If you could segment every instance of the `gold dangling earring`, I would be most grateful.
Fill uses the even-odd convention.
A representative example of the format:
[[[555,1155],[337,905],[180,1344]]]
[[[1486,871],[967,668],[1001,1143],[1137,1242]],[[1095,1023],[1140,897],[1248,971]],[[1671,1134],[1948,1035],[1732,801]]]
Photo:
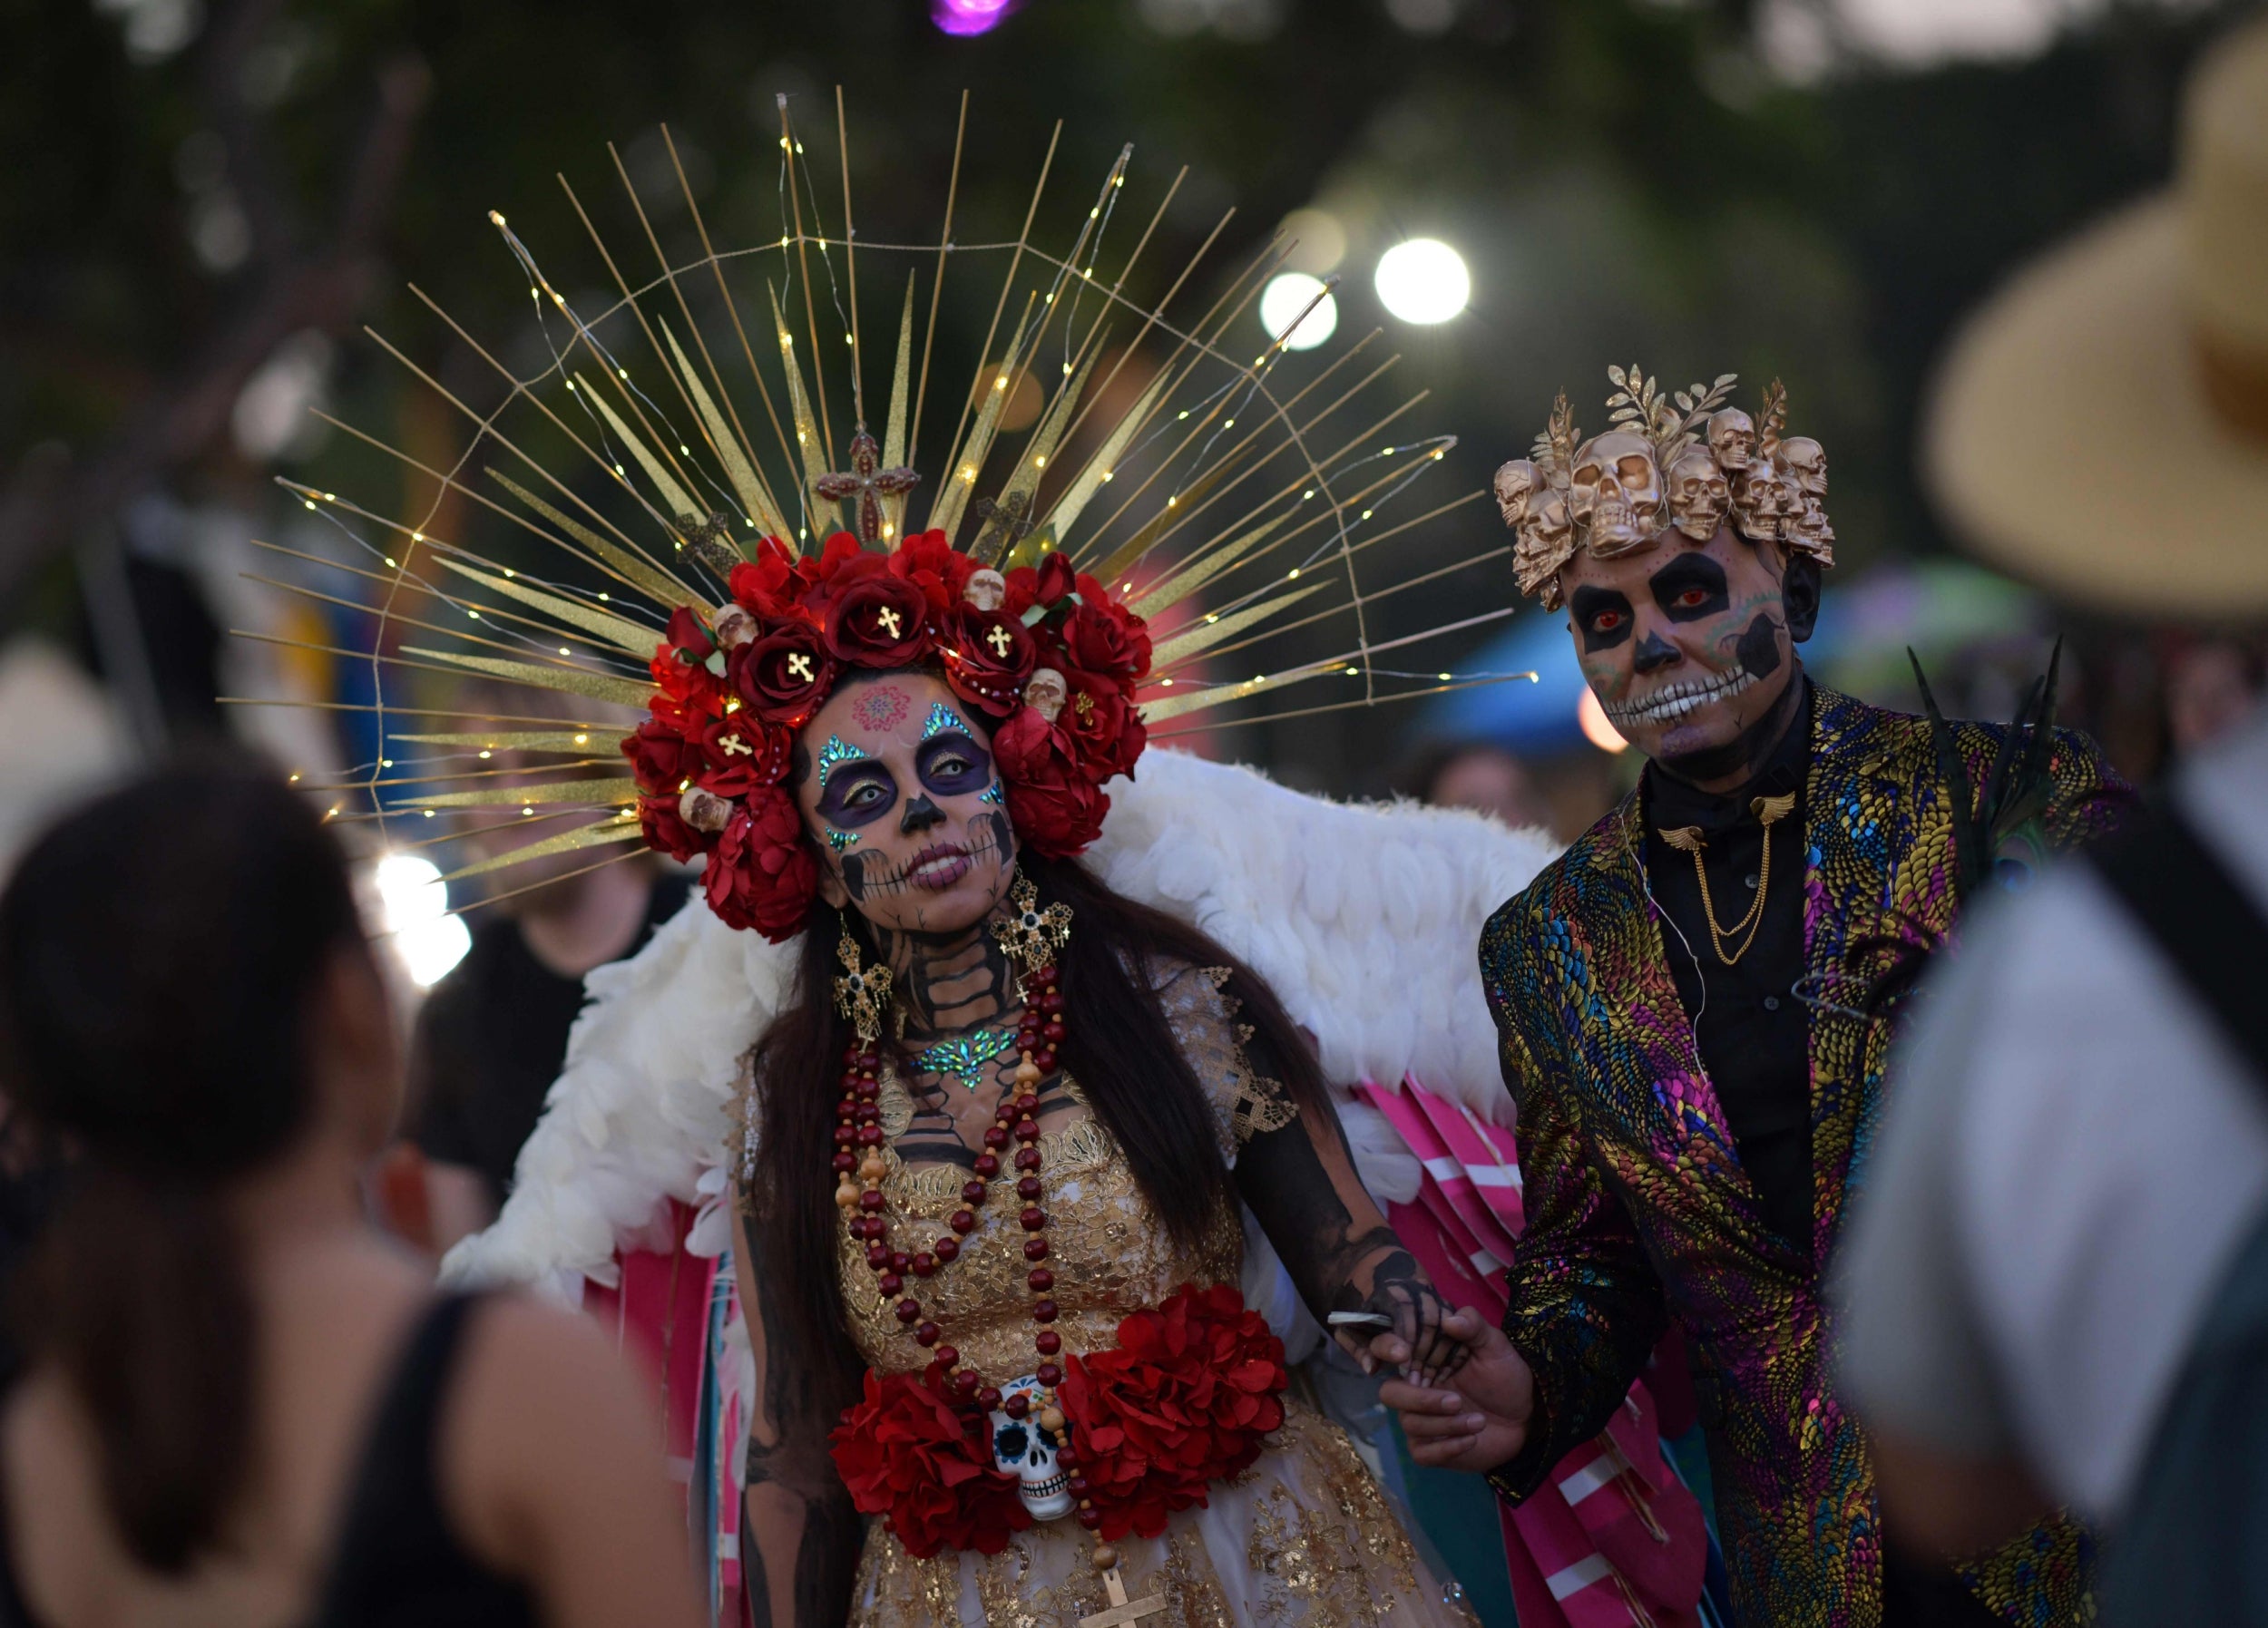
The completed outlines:
[[[886,965],[863,966],[860,950],[846,912],[837,950],[838,958],[846,971],[834,981],[835,1003],[839,1013],[852,1022],[862,1048],[873,1048],[877,1042],[893,983],[893,973]]]
[[[992,921],[992,931],[1005,955],[1016,966],[1019,993],[1025,994],[1024,985],[1033,973],[1054,965],[1057,951],[1068,942],[1072,913],[1069,906],[1059,902],[1040,909],[1035,883],[1020,873],[1010,893],[1011,915]]]

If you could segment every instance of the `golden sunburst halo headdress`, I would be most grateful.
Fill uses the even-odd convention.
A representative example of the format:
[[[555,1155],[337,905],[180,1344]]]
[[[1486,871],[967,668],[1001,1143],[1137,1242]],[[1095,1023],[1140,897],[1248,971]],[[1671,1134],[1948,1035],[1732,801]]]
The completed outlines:
[[[1610,366],[1609,430],[1585,442],[1563,392],[1527,458],[1512,459],[1497,469],[1492,487],[1504,520],[1515,531],[1515,574],[1520,590],[1553,610],[1560,605],[1559,572],[1580,548],[1606,560],[1649,547],[1674,529],[1698,541],[1708,541],[1727,521],[1750,541],[1774,541],[1832,567],[1834,533],[1825,513],[1826,461],[1819,442],[1785,435],[1786,392],[1777,378],[1763,393],[1760,422],[1729,403],[1736,375],[1667,393],[1638,366]]]
[[[664,126],[692,243],[666,247],[618,154],[614,162],[655,270],[638,280],[562,177],[615,293],[597,312],[563,295],[500,212],[489,219],[526,276],[549,364],[523,377],[414,287],[413,291],[494,375],[502,399],[484,411],[375,332],[370,336],[467,427],[462,451],[435,462],[338,424],[435,489],[415,520],[285,481],[360,557],[344,561],[284,549],[360,588],[355,598],[275,584],[370,614],[372,648],[324,652],[372,664],[375,714],[380,755],[336,783],[335,819],[375,822],[391,848],[450,839],[392,829],[455,810],[516,814],[528,840],[452,872],[451,880],[552,855],[647,847],[709,855],[707,892],[721,916],[781,939],[800,929],[815,867],[782,785],[792,736],[843,667],[939,664],[958,694],[991,716],[1017,831],[1045,852],[1078,853],[1100,827],[1106,780],[1197,714],[1309,683],[1344,691],[1235,717],[1246,722],[1370,705],[1498,678],[1403,670],[1413,646],[1510,613],[1510,607],[1405,633],[1388,625],[1398,592],[1497,558],[1490,549],[1397,578],[1393,543],[1477,492],[1387,524],[1383,509],[1454,443],[1403,427],[1423,391],[1382,408],[1372,388],[1399,358],[1375,356],[1372,335],[1288,370],[1286,339],[1233,355],[1228,336],[1291,245],[1272,241],[1198,313],[1182,309],[1226,216],[1153,305],[1125,291],[1181,181],[1171,182],[1124,259],[1105,262],[1133,151],[1122,149],[1061,253],[1034,239],[1062,127],[1051,141],[1019,232],[997,242],[954,239],[966,95],[937,240],[878,243],[855,235],[841,92],[842,218],[833,229],[781,99],[781,235],[745,249],[719,250]],[[944,456],[925,463],[921,449],[943,279],[987,258],[1006,268]],[[907,264],[885,414],[869,419],[861,284],[887,263]],[[519,566],[452,541],[435,528],[475,510],[520,533]],[[474,709],[420,695],[439,675],[550,698]],[[496,752],[545,760],[542,773],[496,768]]]

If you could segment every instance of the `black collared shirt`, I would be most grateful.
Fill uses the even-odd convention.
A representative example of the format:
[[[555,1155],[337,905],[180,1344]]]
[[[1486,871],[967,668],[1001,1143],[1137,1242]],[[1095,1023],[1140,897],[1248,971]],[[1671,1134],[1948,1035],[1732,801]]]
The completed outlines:
[[[1655,900],[1664,914],[1663,945],[1702,1060],[1726,1116],[1743,1165],[1758,1192],[1768,1225],[1801,1250],[1811,1246],[1813,1211],[1807,1010],[1794,992],[1804,968],[1804,789],[1811,753],[1811,699],[1807,679],[1794,723],[1760,775],[1734,794],[1704,793],[1649,765],[1642,777],[1646,873]],[[1747,913],[1762,881],[1766,833],[1750,806],[1755,798],[1796,795],[1795,808],[1770,829],[1771,870],[1762,919],[1749,948],[1728,968],[1712,944],[1692,854],[1671,847],[1660,835],[1662,829],[1697,825],[1703,833],[1702,864],[1719,925],[1730,929]],[[1744,935],[1731,935],[1725,947],[1737,954]]]

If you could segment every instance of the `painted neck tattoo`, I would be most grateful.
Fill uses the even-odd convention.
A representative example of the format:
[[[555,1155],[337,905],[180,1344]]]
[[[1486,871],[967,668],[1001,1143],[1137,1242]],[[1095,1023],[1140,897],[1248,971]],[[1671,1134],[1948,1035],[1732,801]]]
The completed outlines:
[[[894,970],[894,995],[904,1018],[904,1038],[934,1049],[941,1037],[964,1034],[993,1024],[1020,1007],[1012,969],[990,931],[989,916],[952,935],[933,935],[874,929],[882,956]]]

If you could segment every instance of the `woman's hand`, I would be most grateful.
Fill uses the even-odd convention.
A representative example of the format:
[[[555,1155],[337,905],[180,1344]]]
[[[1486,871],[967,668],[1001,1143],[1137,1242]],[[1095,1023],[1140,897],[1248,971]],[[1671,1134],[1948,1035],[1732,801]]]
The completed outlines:
[[[1422,1387],[1440,1384],[1464,1367],[1471,1352],[1466,1336],[1450,1331],[1449,1322],[1459,1314],[1424,1277],[1406,1253],[1397,1248],[1373,1265],[1370,1292],[1356,1304],[1354,1284],[1341,1292],[1347,1308],[1387,1320],[1383,1325],[1338,1325],[1333,1331],[1342,1347],[1354,1356],[1366,1373],[1375,1373],[1382,1366],[1399,1370],[1405,1379]],[[1390,1340],[1400,1358],[1380,1359],[1380,1342]]]
[[[1445,1389],[1407,1379],[1388,1379],[1381,1389],[1381,1401],[1398,1411],[1413,1461],[1428,1467],[1485,1474],[1512,1460],[1525,1445],[1534,1404],[1533,1373],[1500,1329],[1468,1309],[1459,1309],[1442,1320],[1439,1334],[1459,1342],[1470,1358],[1458,1372],[1455,1389]],[[1395,1332],[1386,1332],[1371,1340],[1368,1353],[1380,1363],[1407,1367],[1413,1348]]]

